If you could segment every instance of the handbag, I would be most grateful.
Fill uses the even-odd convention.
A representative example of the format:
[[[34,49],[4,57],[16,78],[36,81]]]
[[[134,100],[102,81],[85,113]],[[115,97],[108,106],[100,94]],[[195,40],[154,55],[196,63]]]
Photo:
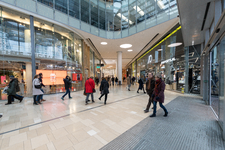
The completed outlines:
[[[97,91],[95,89],[91,87],[93,92],[94,93]],[[88,84],[91,86],[90,83]],[[89,80],[88,81],[89,83]]]
[[[8,86],[7,86],[3,89],[2,94],[7,94]]]
[[[85,87],[84,90],[83,95],[87,96],[85,95],[87,95]]]
[[[40,85],[35,85],[36,90],[37,89],[41,89],[42,86]]]

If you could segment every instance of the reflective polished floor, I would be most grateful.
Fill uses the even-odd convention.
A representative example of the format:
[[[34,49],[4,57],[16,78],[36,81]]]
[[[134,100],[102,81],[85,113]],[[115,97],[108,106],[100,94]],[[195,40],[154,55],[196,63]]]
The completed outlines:
[[[60,98],[64,94],[44,95],[44,97],[47,101],[40,105],[33,105],[33,101],[32,98],[25,98],[22,103],[16,102],[14,104],[5,106],[6,101],[0,102],[0,113],[4,115],[0,120],[0,150],[29,150],[33,149],[38,150],[72,150],[76,149],[81,150],[87,150],[91,149],[96,150],[101,148],[138,123],[153,113],[151,109],[149,113],[143,113],[148,101],[148,95],[143,93],[143,91],[136,92],[137,90],[137,86],[132,86],[130,91],[127,90],[125,85],[122,86],[111,86],[106,106],[104,103],[104,96],[100,102],[98,98],[100,95],[98,89],[94,96],[95,103],[90,103],[85,106],[85,96],[83,95],[83,91],[74,92],[71,94],[73,98],[69,100],[67,95],[63,102]],[[165,91],[165,105],[179,96],[183,96],[185,95],[169,91]]]

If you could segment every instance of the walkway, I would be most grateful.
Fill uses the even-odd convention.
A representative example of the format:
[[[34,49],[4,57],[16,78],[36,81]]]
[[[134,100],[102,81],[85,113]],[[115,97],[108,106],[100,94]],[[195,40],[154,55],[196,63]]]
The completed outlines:
[[[145,114],[143,111],[147,103],[148,96],[140,91],[140,94],[136,93],[136,87],[132,87],[130,92],[126,90],[125,86],[111,87],[107,105],[103,104],[104,100],[100,101],[96,98],[100,95],[98,90],[95,96],[95,103],[91,103],[85,106],[83,91],[75,92],[71,94],[74,99],[62,101],[60,98],[63,94],[46,95],[44,96],[47,101],[41,105],[35,106],[32,105],[32,98],[27,98],[21,103],[16,103],[12,105],[5,106],[4,102],[0,102],[0,113],[3,113],[3,117],[0,120],[0,150],[29,150],[33,149],[42,150],[64,150],[83,149],[87,150],[91,149],[95,150],[101,148],[106,149],[114,143],[118,143],[118,139],[122,139],[133,129],[143,124],[143,122],[154,125],[160,123],[163,128],[163,121],[171,125],[167,127],[171,130],[172,124],[177,124],[173,127],[178,127],[178,131],[182,129],[182,125],[193,117],[195,121],[200,123],[199,129],[203,130],[203,127],[213,127],[208,130],[218,131],[218,127],[214,117],[206,105],[202,104],[199,104],[199,100],[194,101],[190,99],[194,103],[198,104],[202,109],[197,110],[196,114],[203,114],[204,118],[200,118],[195,115],[189,115],[187,118],[179,121],[180,117],[176,115],[181,115],[184,113],[189,114],[191,109],[180,109],[179,107],[184,100],[183,95],[174,92],[166,91],[166,104],[169,103],[167,107],[170,113],[168,118],[162,117],[162,112],[159,110],[156,118],[152,119],[148,117],[152,112]],[[224,145],[216,143],[210,145],[214,146],[216,145],[219,147]],[[220,136],[219,132],[214,132],[214,136]],[[199,136],[202,133],[199,131],[195,133]],[[195,128],[194,124],[189,123],[193,128]],[[208,123],[215,124],[212,126],[208,126]],[[191,132],[185,136],[192,136]],[[127,142],[123,142],[124,146],[126,146]],[[205,113],[208,113],[208,117],[206,117]],[[186,131],[182,134],[186,135]],[[166,132],[169,136],[170,132]],[[218,142],[221,138],[217,138]],[[172,141],[171,136],[169,141]],[[137,143],[133,148],[138,145]],[[179,113],[175,112],[179,110]],[[136,134],[140,136],[142,134]],[[208,141],[211,141],[209,137]],[[149,129],[145,127],[144,129]],[[139,140],[139,145],[141,145]]]

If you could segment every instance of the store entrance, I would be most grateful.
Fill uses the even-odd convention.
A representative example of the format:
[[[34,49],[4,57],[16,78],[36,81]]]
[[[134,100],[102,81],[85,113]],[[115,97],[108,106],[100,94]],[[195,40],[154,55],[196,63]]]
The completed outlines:
[[[215,47],[211,52],[211,62],[210,67],[211,65],[211,71],[210,69],[211,73],[210,72],[211,76],[210,78],[211,82],[211,91],[210,100],[211,106],[217,115],[219,114],[219,84],[220,86],[219,81],[219,72],[220,74],[219,65],[219,53],[217,47]]]

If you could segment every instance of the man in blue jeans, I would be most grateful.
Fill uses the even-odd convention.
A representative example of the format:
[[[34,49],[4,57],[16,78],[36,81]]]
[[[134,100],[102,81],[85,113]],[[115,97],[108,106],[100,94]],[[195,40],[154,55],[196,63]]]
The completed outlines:
[[[45,87],[44,83],[43,85],[43,80],[42,80],[43,78],[43,74],[41,73],[39,73],[39,80],[41,84],[42,87]],[[43,99],[43,95],[40,95],[40,102],[45,101],[47,101]],[[44,93],[43,89],[41,88],[40,90]]]
[[[63,79],[65,87],[66,92],[61,98],[63,101],[64,99],[64,97],[68,94],[70,100],[72,97],[70,95],[71,82],[71,78],[68,76],[67,75],[65,79]]]

